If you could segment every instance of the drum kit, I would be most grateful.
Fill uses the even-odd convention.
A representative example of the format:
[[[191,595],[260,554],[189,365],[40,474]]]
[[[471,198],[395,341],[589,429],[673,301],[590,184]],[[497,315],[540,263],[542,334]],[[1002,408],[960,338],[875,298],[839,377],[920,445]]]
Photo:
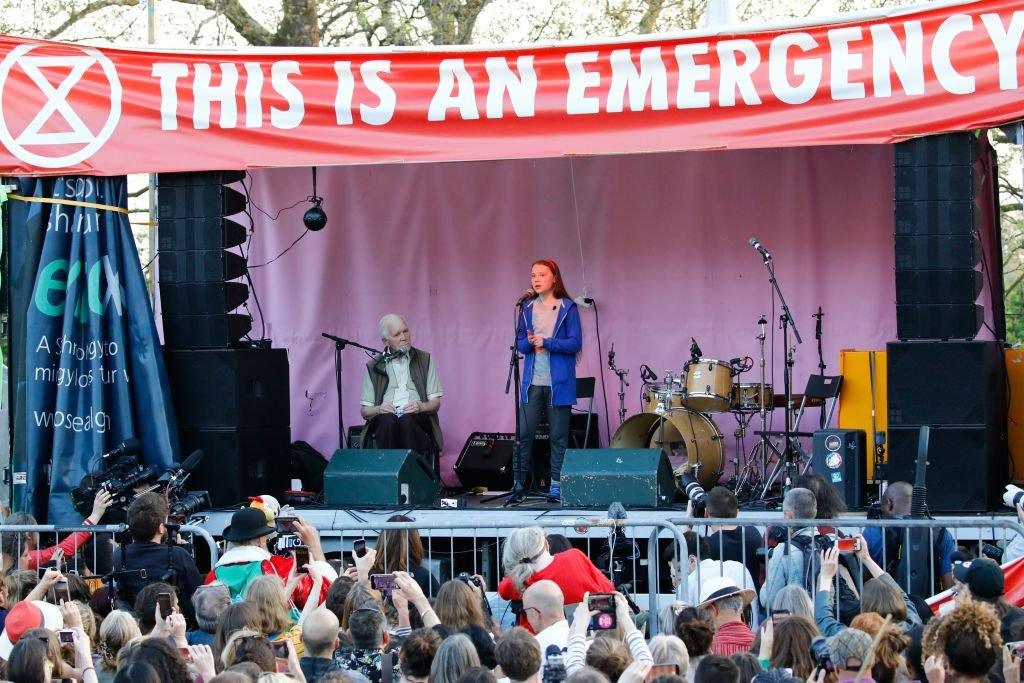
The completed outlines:
[[[785,396],[775,396],[772,384],[765,381],[764,345],[766,319],[759,319],[760,332],[756,338],[760,344],[760,382],[741,382],[742,375],[753,368],[754,362],[750,357],[736,358],[727,361],[703,356],[694,339],[690,357],[679,372],[669,370],[659,378],[644,365],[641,371],[644,382],[641,392],[642,412],[625,419],[624,391],[620,389],[620,425],[611,439],[611,448],[659,448],[668,456],[677,480],[690,473],[705,490],[717,485],[724,471],[726,458],[723,434],[715,419],[730,414],[736,420],[734,469],[737,477],[730,483],[741,499],[752,495],[768,474],[771,451],[758,441],[749,452],[744,452],[743,441],[753,417],[760,415],[761,431],[765,432],[768,413],[784,404]]]

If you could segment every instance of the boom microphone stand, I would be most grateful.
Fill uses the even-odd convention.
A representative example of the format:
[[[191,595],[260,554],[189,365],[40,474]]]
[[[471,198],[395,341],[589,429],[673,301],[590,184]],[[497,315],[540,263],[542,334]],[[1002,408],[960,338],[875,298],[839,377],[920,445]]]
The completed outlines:
[[[783,339],[785,362],[783,375],[785,400],[784,413],[785,418],[784,447],[781,453],[771,442],[769,436],[762,432],[763,443],[779,455],[779,460],[771,475],[766,481],[761,497],[766,497],[768,491],[783,470],[787,470],[787,479],[791,477],[798,456],[792,444],[792,377],[793,373],[795,345],[791,347],[789,343],[789,333],[791,328],[797,345],[803,343],[793,317],[777,280],[771,255],[753,236],[749,242],[761,255],[769,277],[769,281],[775,294],[779,299],[781,306],[780,324],[783,332]]]
[[[618,378],[619,382],[619,390],[618,394],[619,404],[618,415],[620,426],[625,420],[626,411],[625,402],[625,388],[629,386],[625,378],[630,370],[621,370],[616,367],[615,360],[614,342],[608,353],[608,366]]]
[[[326,332],[322,332],[321,336],[335,342],[334,358],[335,362],[336,388],[338,397],[338,408],[339,448],[346,448],[348,440],[344,429],[343,406],[342,369],[342,350],[347,346],[353,346],[373,354],[378,353],[378,350],[369,347],[356,342],[335,336]]]
[[[823,377],[825,373],[826,366],[823,355],[823,348],[822,321],[824,313],[820,305],[817,312],[811,316],[815,319],[815,335],[817,346],[819,375]],[[824,429],[826,425],[826,409],[823,402],[820,413],[820,428]]]

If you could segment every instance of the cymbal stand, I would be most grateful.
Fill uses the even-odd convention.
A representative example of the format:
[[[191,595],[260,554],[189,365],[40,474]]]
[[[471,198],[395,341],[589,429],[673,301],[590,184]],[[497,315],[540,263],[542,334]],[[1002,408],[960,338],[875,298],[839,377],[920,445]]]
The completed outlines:
[[[764,480],[767,475],[767,450],[760,445],[760,438],[752,448],[750,453],[745,455],[745,463],[735,489],[739,492],[748,486],[752,493]],[[773,397],[767,395],[766,386],[766,368],[765,349],[767,321],[763,313],[757,323],[759,331],[755,338],[758,342],[759,348],[759,394],[758,392],[760,429],[763,434],[767,429],[767,417],[768,403]],[[736,416],[740,426],[737,430],[737,455],[742,451],[741,443],[752,416],[741,415]]]
[[[614,342],[612,344],[608,354],[608,366],[618,378],[619,384],[619,388],[618,397],[619,401],[618,416],[620,426],[625,420],[626,413],[625,400],[625,388],[629,386],[628,382],[625,380],[625,376],[629,373],[629,369],[623,370],[618,369],[615,364],[615,359]]]

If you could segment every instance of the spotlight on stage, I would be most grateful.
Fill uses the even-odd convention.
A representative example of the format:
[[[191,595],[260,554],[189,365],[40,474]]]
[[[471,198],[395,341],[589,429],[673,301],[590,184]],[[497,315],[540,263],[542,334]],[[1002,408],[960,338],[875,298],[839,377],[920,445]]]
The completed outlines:
[[[324,228],[327,223],[327,216],[322,207],[323,198],[317,195],[317,171],[316,167],[312,167],[312,174],[313,194],[306,199],[313,204],[303,215],[303,222],[306,228],[311,231],[318,231]]]

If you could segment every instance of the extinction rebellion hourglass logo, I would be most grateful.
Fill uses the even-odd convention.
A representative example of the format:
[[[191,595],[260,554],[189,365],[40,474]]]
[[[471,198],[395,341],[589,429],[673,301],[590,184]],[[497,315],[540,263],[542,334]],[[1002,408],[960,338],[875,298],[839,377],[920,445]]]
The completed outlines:
[[[0,141],[20,160],[40,168],[58,168],[75,165],[95,154],[111,136],[120,119],[122,90],[113,62],[98,50],[86,47],[35,45],[18,45],[0,63]],[[14,120],[12,113],[17,110],[29,112],[26,120]]]

